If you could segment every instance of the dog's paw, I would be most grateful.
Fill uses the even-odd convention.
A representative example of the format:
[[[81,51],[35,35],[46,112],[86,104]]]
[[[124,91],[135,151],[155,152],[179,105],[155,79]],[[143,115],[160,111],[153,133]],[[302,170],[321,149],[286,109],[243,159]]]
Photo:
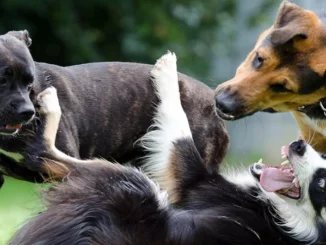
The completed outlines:
[[[37,101],[40,107],[40,113],[43,114],[48,114],[52,113],[61,114],[61,109],[59,103],[58,97],[57,96],[57,92],[55,88],[51,86],[40,93],[39,94],[37,97]]]
[[[159,59],[158,59],[156,63],[151,71],[151,75],[153,79],[153,84],[160,99],[163,100],[170,96],[174,96],[179,94],[178,78],[177,71],[177,64],[176,66],[177,59],[175,54],[169,51],[168,53],[164,55]]]

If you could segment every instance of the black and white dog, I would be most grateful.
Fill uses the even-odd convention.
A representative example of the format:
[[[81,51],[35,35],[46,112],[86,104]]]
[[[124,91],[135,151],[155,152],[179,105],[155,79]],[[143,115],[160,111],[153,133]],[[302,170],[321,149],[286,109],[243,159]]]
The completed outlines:
[[[287,244],[310,244],[324,242],[326,238],[326,185],[326,160],[303,141],[297,141],[283,148],[283,153],[291,163],[289,166],[268,166],[260,162],[252,165],[249,170],[230,175],[219,173],[217,169],[207,164],[199,154],[194,143],[186,115],[181,105],[177,79],[176,58],[174,54],[168,53],[158,60],[152,72],[154,86],[160,101],[157,107],[154,127],[141,141],[150,154],[143,170],[153,178],[151,179],[137,169],[96,159],[87,161],[77,160],[58,151],[54,146],[55,134],[60,116],[60,109],[54,89],[48,89],[39,97],[43,112],[47,119],[44,134],[45,143],[49,151],[58,162],[49,161],[45,164],[50,168],[60,168],[63,174],[70,172],[63,183],[56,184],[48,190],[45,196],[48,202],[47,210],[41,213],[22,228],[11,242],[12,245],[47,244],[55,245],[92,244],[132,245],[175,244],[262,244],[266,245]]]

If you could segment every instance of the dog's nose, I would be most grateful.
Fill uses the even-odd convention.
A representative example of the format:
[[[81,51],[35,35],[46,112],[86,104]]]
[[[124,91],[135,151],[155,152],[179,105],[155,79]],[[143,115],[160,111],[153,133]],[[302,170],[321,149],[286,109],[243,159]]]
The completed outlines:
[[[240,99],[239,98],[238,94],[227,89],[218,92],[215,97],[215,101],[216,109],[224,113],[225,114],[232,115],[241,113],[241,111],[243,107]]]
[[[18,111],[17,109],[18,116],[20,120],[25,122],[29,120],[34,116],[35,112],[35,110],[33,106],[31,105],[24,105],[20,107],[19,107]]]
[[[222,112],[226,114],[232,114],[233,112],[234,105],[234,101],[229,98],[228,98],[223,94],[217,94],[215,98],[216,105],[217,109],[218,109]]]
[[[306,142],[303,140],[299,140],[297,141],[293,141],[295,142],[291,143],[290,148],[291,150],[301,156],[303,156],[306,150],[307,146]]]

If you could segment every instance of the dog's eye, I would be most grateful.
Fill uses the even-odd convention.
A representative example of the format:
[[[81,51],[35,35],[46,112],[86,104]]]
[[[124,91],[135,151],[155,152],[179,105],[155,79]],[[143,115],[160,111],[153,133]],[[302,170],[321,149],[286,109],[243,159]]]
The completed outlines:
[[[326,160],[326,154],[322,153],[321,156],[322,159]]]
[[[318,179],[317,183],[319,187],[324,188],[325,186],[325,179],[321,178],[319,179]]]
[[[260,56],[259,55],[257,52],[256,55],[252,63],[253,67],[256,69],[257,69],[261,68],[264,62],[264,58],[263,58]]]
[[[270,89],[274,92],[280,93],[284,92],[282,93],[287,92],[291,92],[291,90],[287,89],[284,84],[280,83],[274,83],[276,84],[271,84],[270,87]]]

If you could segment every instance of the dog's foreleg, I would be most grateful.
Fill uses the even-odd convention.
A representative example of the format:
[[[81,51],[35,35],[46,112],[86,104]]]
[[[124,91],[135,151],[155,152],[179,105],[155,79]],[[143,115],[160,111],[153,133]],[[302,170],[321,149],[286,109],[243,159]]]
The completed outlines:
[[[184,173],[180,173],[180,180],[176,173],[183,169],[181,162],[187,151],[192,155],[193,152],[198,153],[193,143],[192,136],[187,117],[181,105],[176,62],[176,58],[175,54],[169,52],[158,60],[151,72],[154,89],[160,101],[156,109],[156,113],[154,119],[154,123],[150,128],[154,130],[148,132],[140,141],[149,154],[145,159],[143,170],[152,178],[159,183],[161,188],[167,190],[171,202],[176,202],[178,199],[178,193],[177,189],[181,187],[177,182],[182,180]],[[180,151],[180,146],[177,145],[181,142],[187,142],[182,145],[189,149]],[[193,160],[197,161],[201,157],[197,154]]]
[[[70,156],[57,149],[55,145],[56,136],[58,129],[61,116],[61,109],[57,95],[56,89],[53,87],[49,87],[43,91],[39,94],[37,99],[40,106],[40,115],[44,118],[45,122],[43,134],[43,140],[45,145],[47,157],[45,165],[45,170],[55,177],[63,177],[68,174],[72,167],[74,167],[86,165],[103,163],[107,164],[108,162],[104,160],[95,159],[87,160],[81,160]]]

